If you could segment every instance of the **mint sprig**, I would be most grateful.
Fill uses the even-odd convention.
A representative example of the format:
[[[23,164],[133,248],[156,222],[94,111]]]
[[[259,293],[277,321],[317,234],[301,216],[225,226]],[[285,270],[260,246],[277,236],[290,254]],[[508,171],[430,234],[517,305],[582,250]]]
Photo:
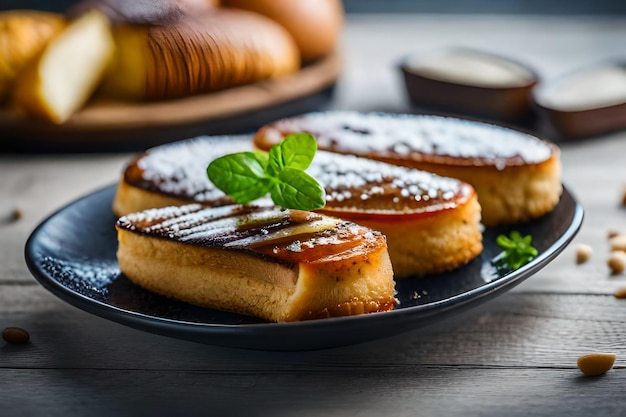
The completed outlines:
[[[310,166],[317,150],[317,143],[314,137],[305,133],[290,134],[278,144],[273,146],[269,151],[242,152],[225,155],[212,161],[207,168],[207,175],[214,185],[232,198],[238,203],[246,204],[265,196],[269,193],[274,203],[284,208],[304,210],[315,210],[325,206],[325,190],[315,179],[304,171]]]
[[[519,231],[512,231],[508,236],[501,234],[496,237],[496,242],[504,251],[496,258],[494,262],[498,268],[511,270],[515,270],[529,262],[538,255],[538,250],[532,246],[532,236],[528,235],[522,236]]]

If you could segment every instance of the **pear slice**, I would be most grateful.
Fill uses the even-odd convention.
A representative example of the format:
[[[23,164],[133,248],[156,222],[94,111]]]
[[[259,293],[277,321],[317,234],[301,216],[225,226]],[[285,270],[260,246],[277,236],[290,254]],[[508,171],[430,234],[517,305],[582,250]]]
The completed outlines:
[[[99,10],[91,10],[70,23],[61,33],[50,42],[36,61],[18,78],[14,96],[15,104],[27,114],[43,118],[60,125],[66,121],[89,100],[100,83],[106,69],[114,53],[114,43],[108,18]]]

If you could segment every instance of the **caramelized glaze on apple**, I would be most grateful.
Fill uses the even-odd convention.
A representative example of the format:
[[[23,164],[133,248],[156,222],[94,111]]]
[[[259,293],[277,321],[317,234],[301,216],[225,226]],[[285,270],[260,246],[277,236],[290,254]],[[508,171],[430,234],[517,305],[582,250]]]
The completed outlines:
[[[381,234],[349,222],[323,215],[295,210],[286,210],[275,206],[259,205],[232,205],[213,208],[207,208],[197,203],[186,206],[144,211],[123,217],[116,222],[118,227],[135,232],[173,240],[198,246],[211,247],[247,252],[283,263],[308,263],[349,254],[353,255],[359,252],[378,246],[384,238]]]
[[[369,217],[375,216],[407,220],[405,215],[415,215],[426,216],[464,204],[475,192],[470,185],[459,180],[440,176],[420,170],[409,169],[353,156],[320,151],[308,172],[324,185],[327,195],[324,211],[341,217],[348,216],[352,219],[362,216]]]

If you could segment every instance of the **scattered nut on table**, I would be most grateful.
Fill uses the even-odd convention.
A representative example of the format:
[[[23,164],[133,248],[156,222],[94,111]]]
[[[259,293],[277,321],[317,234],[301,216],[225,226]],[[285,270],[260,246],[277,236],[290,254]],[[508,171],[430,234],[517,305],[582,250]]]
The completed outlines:
[[[626,287],[624,287],[617,289],[613,294],[615,298],[622,299],[626,298]]]
[[[12,217],[15,222],[16,221],[20,219],[24,216],[24,214],[22,210],[18,208],[17,208],[13,210]]]
[[[626,252],[618,251],[613,251],[609,256],[607,260],[607,264],[610,269],[612,274],[619,274],[623,272],[626,267]]]
[[[611,248],[612,251],[626,251],[626,234],[617,234],[609,239],[609,244]]]
[[[2,334],[2,338],[8,343],[13,344],[24,344],[28,342],[30,338],[29,333],[25,330],[21,328],[17,327],[8,327],[3,330]]]
[[[622,198],[622,203],[621,201],[622,206],[626,207],[626,186],[624,186]]]
[[[587,376],[597,376],[605,373],[613,367],[616,359],[616,355],[607,353],[595,353],[584,355],[578,358],[577,365],[580,371]]]
[[[615,230],[609,230],[607,233],[607,238],[610,239],[621,234],[619,231]]]
[[[593,251],[591,246],[583,243],[581,243],[576,246],[576,263],[579,264],[586,262],[591,256]]]
[[[18,208],[8,209],[6,209],[6,211],[3,207],[0,211],[0,224],[3,223],[10,223],[15,222],[22,218],[24,214],[22,210]]]

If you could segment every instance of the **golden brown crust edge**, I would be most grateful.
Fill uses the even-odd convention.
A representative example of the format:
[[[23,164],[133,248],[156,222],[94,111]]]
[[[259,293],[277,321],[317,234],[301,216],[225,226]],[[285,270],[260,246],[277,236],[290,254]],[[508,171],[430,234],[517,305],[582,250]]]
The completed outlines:
[[[379,231],[387,237],[388,249],[391,257],[396,278],[408,278],[440,273],[452,270],[466,264],[479,255],[483,250],[482,235],[479,226],[481,215],[481,207],[476,197],[476,193],[472,193],[467,199],[453,208],[443,210],[432,216],[411,217],[409,214],[404,221],[386,221],[380,217],[362,218],[354,221],[368,228]],[[325,214],[333,214],[329,211]],[[344,217],[350,219],[348,215]]]
[[[342,0],[222,0],[222,6],[246,9],[266,16],[282,25],[292,36],[297,44],[304,62],[310,62],[328,55],[335,49],[341,34],[344,18],[344,12]]]
[[[153,192],[142,188],[136,187],[126,182],[123,175],[117,186],[113,202],[113,212],[118,217],[152,208],[158,208],[170,206],[178,206],[191,203],[194,201],[182,199],[158,192]]]
[[[538,218],[552,211],[559,202],[562,192],[560,151],[554,146],[550,145],[552,149],[552,156],[547,160],[542,162],[516,166],[508,166],[501,170],[493,166],[464,166],[426,163],[407,160],[391,160],[383,158],[370,157],[387,162],[433,172],[439,175],[460,179],[472,185],[478,194],[478,200],[482,208],[482,223],[488,227],[525,222]]]

